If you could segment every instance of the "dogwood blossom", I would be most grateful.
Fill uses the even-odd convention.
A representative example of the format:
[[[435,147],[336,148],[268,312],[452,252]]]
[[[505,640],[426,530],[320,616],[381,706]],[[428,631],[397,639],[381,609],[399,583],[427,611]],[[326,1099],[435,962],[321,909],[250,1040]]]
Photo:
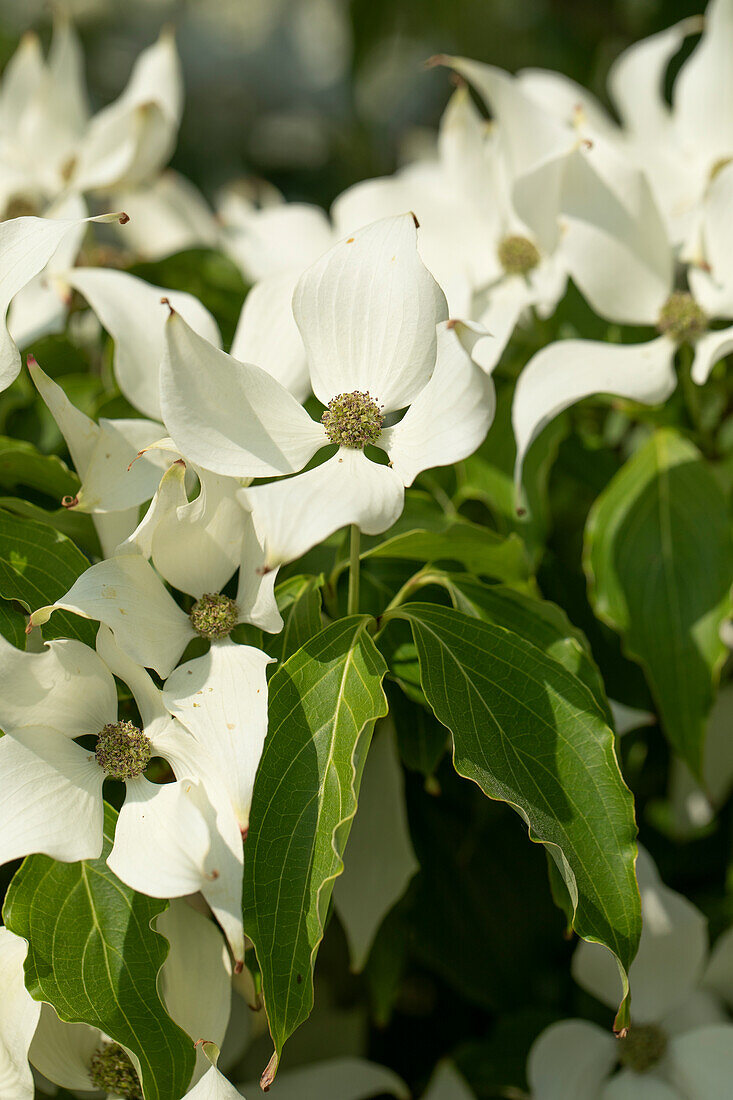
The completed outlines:
[[[117,547],[114,555],[88,568],[54,604],[35,609],[30,619],[30,627],[43,625],[55,610],[65,610],[102,622],[112,630],[120,647],[134,660],[166,677],[174,668],[189,643],[198,636],[220,644],[240,622],[247,622],[276,634],[284,625],[274,595],[274,577],[263,568],[264,554],[250,515],[236,502],[240,482],[199,470],[201,492],[189,502],[185,486],[186,467],[182,460],[176,460],[163,477],[146,514],[136,530]],[[148,560],[168,582],[196,600],[187,615],[173,599]],[[219,593],[238,567],[240,574],[235,599]]]
[[[537,1038],[529,1054],[528,1071],[533,1100],[593,1100],[596,1096],[605,1100],[671,1100],[687,1096],[724,1096],[733,1067],[733,1028],[722,1004],[733,995],[731,932],[724,934],[709,960],[705,917],[686,898],[665,886],[648,854],[640,850],[637,871],[642,898],[643,929],[640,948],[629,974],[632,996],[632,1027],[621,1041],[599,1027],[582,1020],[567,1020],[552,1025]],[[608,1006],[617,1005],[621,981],[615,961],[601,945],[581,942],[573,957],[573,975],[581,986]]]
[[[175,897],[201,890],[224,927],[237,960],[243,957],[241,922],[241,882],[242,850],[239,824],[219,778],[218,764],[188,731],[173,721],[149,675],[118,649],[109,630],[101,629],[97,641],[98,654],[73,638],[51,642],[41,653],[23,653],[0,637],[0,682],[4,687],[0,711],[3,803],[6,811],[0,831],[1,862],[39,851],[64,862],[98,857],[102,848],[103,803],[102,788],[106,777],[125,782],[126,791],[108,864],[126,884],[154,896]],[[131,689],[141,717],[141,727],[119,716],[113,674],[124,680]],[[167,760],[177,781],[157,786],[143,776],[153,756]],[[96,736],[94,752],[76,743],[75,738]]]
[[[36,214],[67,189],[74,155],[87,123],[88,111],[82,73],[83,61],[77,38],[68,19],[61,16],[56,19],[48,61],[44,60],[39,40],[35,34],[26,34],[6,67],[0,85],[0,213],[6,218],[15,213]]]
[[[320,466],[289,480],[241,490],[240,499],[252,512],[255,528],[265,548],[265,569],[295,558],[332,532],[352,522],[371,535],[387,529],[402,511],[404,490],[424,468],[451,462],[472,452],[484,437],[493,416],[492,383],[475,367],[461,339],[470,344],[475,334],[461,324],[447,323],[446,298],[417,256],[415,224],[410,214],[374,223],[337,245],[301,277],[294,297],[293,310],[307,350],[313,392],[328,409],[318,425],[283,386],[257,366],[238,363],[201,340],[175,313],[169,318],[167,353],[161,373],[161,402],[165,424],[184,457],[221,475],[246,477],[279,476],[298,471],[322,448],[334,442],[339,451]],[[382,448],[391,460],[387,466],[371,461],[363,451],[370,443]],[[410,405],[401,421],[383,428],[384,417]]]
[[[691,258],[696,247],[700,213],[705,203],[708,189],[722,165],[733,155],[733,129],[726,95],[727,61],[733,39],[733,4],[728,0],[711,0],[703,17],[691,17],[631,46],[618,57],[609,71],[608,91],[621,120],[620,128],[591,95],[562,74],[530,69],[518,75],[528,93],[559,119],[574,125],[586,140],[606,139],[614,144],[628,161],[641,169],[648,178],[672,240],[686,258]],[[687,37],[702,32],[699,42],[675,75],[670,106],[664,94],[667,69]]]
[[[646,404],[659,404],[671,394],[677,385],[675,362],[678,347],[685,342],[694,348],[691,376],[695,384],[705,384],[715,363],[733,347],[733,328],[710,329],[714,318],[733,318],[733,269],[727,247],[731,239],[728,214],[729,200],[733,195],[733,170],[726,168],[714,182],[702,220],[701,247],[704,251],[704,266],[690,265],[686,272],[689,289],[680,289],[675,283],[675,250],[665,231],[662,236],[659,215],[641,183],[639,203],[625,233],[634,235],[636,263],[590,216],[580,232],[586,254],[596,256],[596,264],[583,289],[597,312],[611,321],[655,326],[660,336],[642,344],[624,344],[574,339],[555,342],[541,349],[526,365],[516,387],[512,415],[517,448],[516,481],[520,481],[523,460],[531,444],[547,422],[571,404],[593,394],[608,393]]]

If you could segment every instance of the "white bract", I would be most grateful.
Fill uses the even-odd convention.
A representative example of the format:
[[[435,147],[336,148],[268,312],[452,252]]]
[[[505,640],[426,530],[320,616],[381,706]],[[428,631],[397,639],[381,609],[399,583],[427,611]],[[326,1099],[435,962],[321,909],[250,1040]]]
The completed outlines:
[[[94,218],[78,217],[51,218],[23,217],[0,223],[0,253],[2,260],[0,277],[0,391],[5,389],[16,379],[21,367],[21,355],[8,327],[8,310],[14,298],[31,284],[53,258],[59,248],[71,249],[75,253],[87,223],[96,221],[103,222],[125,221],[127,216],[119,214],[105,214]],[[23,340],[27,333],[28,318],[16,320],[15,330]],[[47,304],[43,305],[44,324],[48,319]]]
[[[552,1024],[535,1042],[529,1054],[528,1073],[533,1100],[687,1100],[691,1097],[701,1100],[725,1095],[733,1070],[733,1029],[723,1004],[733,1004],[733,933],[724,933],[709,959],[706,920],[691,902],[662,883],[650,857],[642,850],[636,863],[642,899],[643,928],[640,948],[629,974],[632,997],[632,1024],[627,1037],[620,1040],[596,1025],[577,1019]],[[573,957],[573,975],[579,984],[609,1007],[617,1005],[622,987],[617,965],[608,951],[599,945],[581,941]]]
[[[322,424],[315,422],[288,391],[260,367],[239,362],[209,346],[174,313],[168,321],[168,347],[161,374],[161,403],[165,425],[183,455],[202,467],[230,477],[279,477],[299,471],[328,443],[337,443],[337,453],[316,468],[287,480],[241,490],[239,497],[251,514],[265,552],[264,567],[269,570],[296,558],[340,527],[354,523],[368,535],[385,531],[402,512],[404,491],[422,469],[453,462],[471,453],[482,442],[494,414],[493,386],[472,361],[463,341],[470,347],[476,334],[459,323],[448,322],[445,297],[416,254],[416,228],[410,214],[374,223],[334,247],[300,278],[292,306],[307,352],[313,393],[327,408]],[[389,466],[369,459],[363,450],[370,443],[387,453]],[[383,422],[408,406],[405,416],[387,427]]]

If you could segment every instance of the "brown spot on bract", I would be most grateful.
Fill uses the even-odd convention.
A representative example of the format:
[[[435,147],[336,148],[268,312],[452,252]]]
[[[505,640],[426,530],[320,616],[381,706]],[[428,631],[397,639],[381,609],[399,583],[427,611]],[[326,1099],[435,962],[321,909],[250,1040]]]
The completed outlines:
[[[347,239],[346,243],[354,243],[355,238],[353,237],[351,237]]]
[[[227,728],[230,730],[234,730],[236,727],[234,723],[227,723]]]

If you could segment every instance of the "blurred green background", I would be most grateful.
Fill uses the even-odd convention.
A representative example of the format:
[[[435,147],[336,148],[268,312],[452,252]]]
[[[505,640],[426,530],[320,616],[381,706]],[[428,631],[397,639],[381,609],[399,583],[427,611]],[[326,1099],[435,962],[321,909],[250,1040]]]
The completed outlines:
[[[85,42],[91,100],[96,107],[114,98],[123,86],[134,58],[166,22],[176,26],[186,85],[186,109],[174,165],[212,196],[221,184],[240,175],[262,176],[275,182],[290,199],[309,199],[327,206],[342,189],[359,179],[392,171],[422,128],[436,126],[450,91],[449,76],[445,70],[425,70],[423,62],[436,52],[457,52],[513,70],[532,65],[560,70],[604,96],[605,75],[612,60],[626,45],[702,9],[699,0],[300,0],[66,0]],[[7,60],[22,32],[33,26],[48,36],[51,6],[47,0],[0,0],[0,62]]]

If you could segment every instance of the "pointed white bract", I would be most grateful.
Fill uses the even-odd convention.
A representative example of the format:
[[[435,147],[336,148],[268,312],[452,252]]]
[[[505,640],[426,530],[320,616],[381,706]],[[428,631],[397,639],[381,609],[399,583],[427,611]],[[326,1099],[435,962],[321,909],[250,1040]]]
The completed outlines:
[[[216,762],[224,785],[227,789],[242,833],[246,835],[255,776],[267,730],[267,697],[266,668],[272,659],[253,647],[235,644],[226,639],[212,644],[208,654],[180,665],[165,683],[163,697],[165,705]]]
[[[25,988],[23,966],[28,947],[27,942],[1,926],[0,931],[0,986],[2,993],[0,1000],[0,1086],[6,1100],[33,1100],[35,1088],[30,1066],[28,1062],[28,1050],[39,1019],[41,1005],[32,999]]]
[[[160,419],[159,386],[159,370],[164,348],[165,305],[160,300],[164,299],[185,318],[195,331],[201,333],[212,345],[219,346],[220,336],[217,325],[210,313],[190,294],[153,286],[128,273],[109,269],[75,268],[66,273],[66,283],[81,293],[115,343],[113,366],[116,378],[122,392],[137,410],[154,419]]]
[[[512,421],[517,447],[515,475],[517,486],[521,484],[522,469],[525,457],[532,443],[547,424],[562,411],[583,398],[600,393],[608,393],[645,404],[655,404],[664,401],[676,387],[676,374],[674,369],[675,345],[668,337],[662,336],[645,344],[623,345],[584,340],[559,341],[544,348],[533,357],[522,372],[515,391],[512,413]]]
[[[152,668],[162,676],[168,675],[176,665],[187,644],[196,635],[189,618],[173,600],[146,559],[138,555],[125,555],[104,560],[86,570],[63,597],[54,604],[35,610],[31,617],[31,626],[43,625],[54,611],[62,609],[102,623],[113,632],[121,649],[142,666]]]

